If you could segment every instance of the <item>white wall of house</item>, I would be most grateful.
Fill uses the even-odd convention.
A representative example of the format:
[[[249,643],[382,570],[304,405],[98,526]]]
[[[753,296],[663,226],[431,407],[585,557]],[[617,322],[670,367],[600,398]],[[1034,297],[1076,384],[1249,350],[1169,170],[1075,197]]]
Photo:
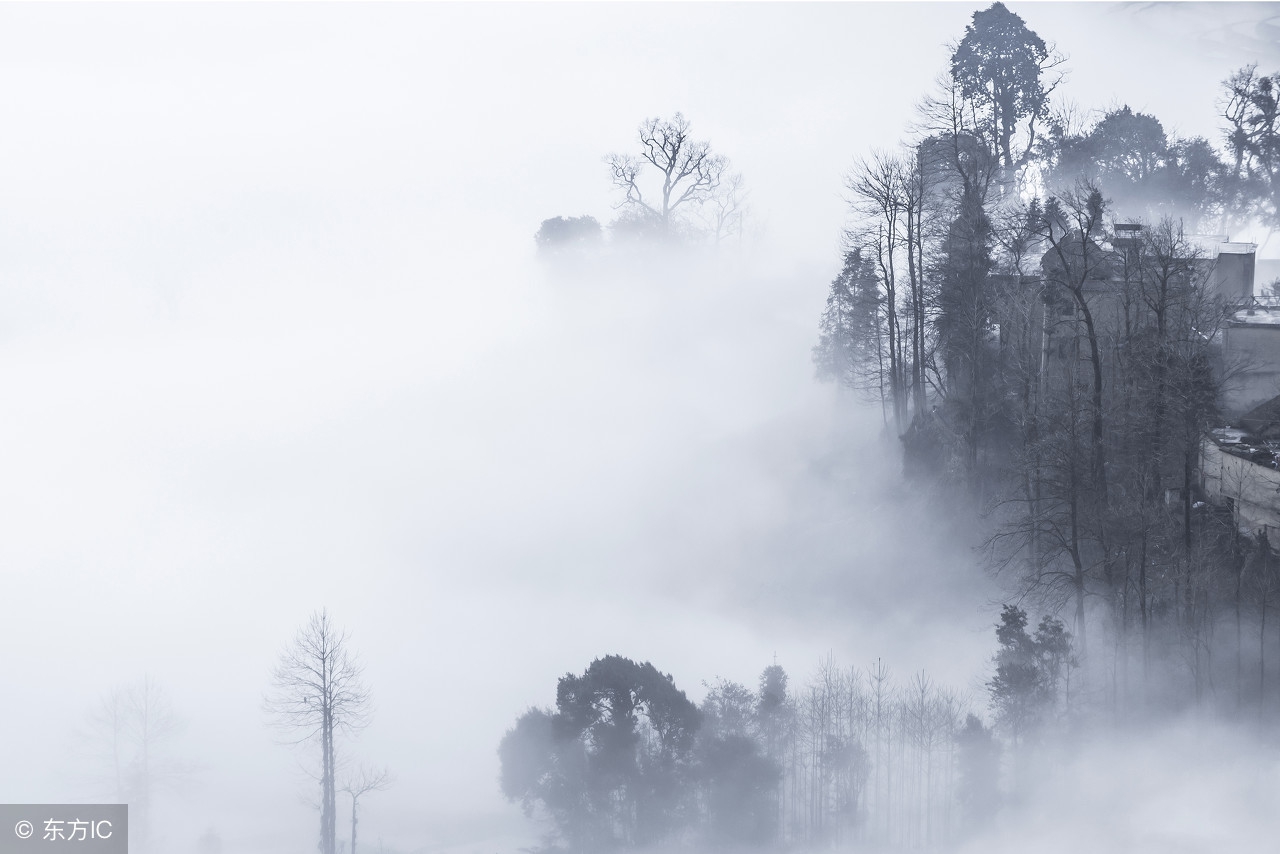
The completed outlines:
[[[1280,471],[1250,461],[1223,451],[1216,442],[1206,438],[1203,443],[1202,482],[1206,494],[1215,504],[1222,504],[1228,498],[1234,502],[1235,520],[1241,531],[1253,534],[1265,529],[1270,543],[1280,543],[1280,477]]]

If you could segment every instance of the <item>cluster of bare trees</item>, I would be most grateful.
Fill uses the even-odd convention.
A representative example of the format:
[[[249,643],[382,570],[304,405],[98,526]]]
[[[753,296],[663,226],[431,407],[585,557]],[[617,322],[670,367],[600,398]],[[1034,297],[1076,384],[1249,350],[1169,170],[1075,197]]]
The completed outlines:
[[[782,668],[774,664],[762,673],[758,693],[726,680],[713,686],[702,706],[705,727],[710,733],[728,729],[757,740],[761,754],[776,764],[781,773],[772,795],[777,840],[790,844],[821,847],[872,844],[914,849],[934,847],[956,839],[972,809],[962,796],[961,780],[995,789],[999,786],[999,764],[981,760],[999,753],[988,731],[970,712],[967,697],[937,684],[922,672],[899,684],[881,661],[864,670],[841,666],[828,656],[804,685],[790,685]],[[988,738],[988,753],[966,758],[961,734],[969,717]]]

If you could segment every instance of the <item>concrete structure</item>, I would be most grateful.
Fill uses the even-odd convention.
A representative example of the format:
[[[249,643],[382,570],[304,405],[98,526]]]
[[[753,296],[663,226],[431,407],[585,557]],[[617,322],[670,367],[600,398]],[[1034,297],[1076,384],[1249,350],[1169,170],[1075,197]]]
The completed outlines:
[[[1254,296],[1256,243],[1224,242],[1217,245],[1217,252],[1210,281],[1214,290],[1230,303],[1238,304],[1246,302]]]
[[[1223,348],[1226,379],[1224,386],[1224,412],[1230,420],[1238,417],[1280,394],[1280,302],[1259,300],[1233,314],[1223,330]]]
[[[1272,286],[1280,280],[1280,259],[1269,259],[1255,258],[1255,295],[1262,297],[1280,296],[1272,292]]]
[[[1198,255],[1191,269],[1231,310],[1220,337],[1225,376],[1223,405],[1226,418],[1237,426],[1212,430],[1202,442],[1200,485],[1204,496],[1214,505],[1230,507],[1239,530],[1250,535],[1265,533],[1272,544],[1280,543],[1280,294],[1255,292],[1260,266],[1267,286],[1280,270],[1280,262],[1256,260],[1257,244],[1231,241],[1227,235],[1189,235]],[[1112,243],[1119,270],[1135,260],[1141,237],[1141,225],[1116,224]],[[1100,310],[1095,313],[1114,323],[1116,294],[1123,279],[1113,271],[1110,281],[1093,283],[1092,290]]]
[[[1193,235],[1188,238],[1198,249],[1201,257],[1196,263],[1197,271],[1216,295],[1234,310],[1224,327],[1222,335],[1223,370],[1226,378],[1223,405],[1227,418],[1235,418],[1280,394],[1280,301],[1259,300],[1255,292],[1257,265],[1255,243],[1231,241],[1227,235]]]
[[[1179,274],[1206,286],[1233,311],[1220,337],[1221,366],[1226,380],[1224,391],[1224,414],[1231,420],[1280,394],[1280,295],[1260,298],[1254,293],[1257,274],[1256,243],[1231,241],[1228,235],[1185,235],[1193,256]],[[1133,292],[1141,277],[1142,223],[1115,223],[1109,245],[1090,241],[1090,255],[1094,262],[1094,276],[1082,284],[1097,328],[1105,336],[1128,327],[1133,312],[1141,307]],[[1053,251],[1046,251],[1041,260],[1042,269],[1049,271],[1058,263]],[[1064,318],[1075,314],[1070,301],[1061,301],[1057,307]],[[1079,257],[1078,244],[1066,251]]]
[[[1278,543],[1280,535],[1280,475],[1270,444],[1251,443],[1243,430],[1215,430],[1203,442],[1201,471],[1203,491],[1212,503],[1231,506],[1236,524],[1241,531],[1253,535],[1265,532],[1270,543]]]

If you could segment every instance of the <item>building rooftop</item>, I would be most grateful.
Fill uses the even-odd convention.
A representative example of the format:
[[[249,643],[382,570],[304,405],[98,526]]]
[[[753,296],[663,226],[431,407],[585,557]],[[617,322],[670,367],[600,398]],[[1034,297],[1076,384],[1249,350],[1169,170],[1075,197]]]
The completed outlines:
[[[1274,304],[1270,306],[1262,305],[1263,302],[1278,302],[1273,298],[1266,300],[1259,300],[1255,298],[1257,305],[1234,312],[1231,318],[1232,323],[1249,325],[1272,326],[1280,327],[1280,304]]]

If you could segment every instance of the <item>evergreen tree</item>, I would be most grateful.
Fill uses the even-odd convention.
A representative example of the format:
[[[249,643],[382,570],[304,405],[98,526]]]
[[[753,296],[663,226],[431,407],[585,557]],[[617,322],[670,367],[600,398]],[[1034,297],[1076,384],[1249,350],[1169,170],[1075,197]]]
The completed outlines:
[[[841,271],[832,281],[825,308],[820,323],[819,341],[812,351],[817,376],[820,380],[838,383],[886,406],[888,389],[887,360],[884,345],[882,309],[883,300],[873,261],[864,255],[861,248],[855,248],[845,253]]]
[[[1014,169],[1022,165],[1031,154],[1038,122],[1047,115],[1049,94],[1055,84],[1046,84],[1043,73],[1060,62],[1043,39],[1027,27],[1022,18],[997,1],[986,9],[975,13],[952,57],[951,73],[963,96],[986,121],[998,155],[1005,169]],[[1013,143],[1021,125],[1026,127],[1027,146],[1015,154]]]
[[[553,818],[564,841],[574,850],[601,850],[616,847],[654,844],[678,830],[689,812],[694,772],[694,739],[702,719],[697,708],[671,680],[651,665],[612,655],[594,661],[582,675],[567,674],[558,681],[556,712],[533,709],[521,717],[499,746],[503,792],[530,812],[540,807]]]
[[[1014,605],[1004,605],[996,633],[999,647],[994,659],[996,674],[987,684],[993,710],[998,721],[1006,728],[1015,747],[1037,723],[1049,695],[1049,688],[1041,668],[1035,641],[1026,631],[1027,613]]]
[[[991,249],[991,224],[976,193],[969,191],[962,195],[959,208],[943,245],[943,259],[940,270],[939,311],[937,322],[940,349],[946,369],[947,407],[950,422],[959,430],[965,470],[971,479],[976,476],[980,443],[996,403],[993,386],[995,349],[989,341],[994,328],[995,307],[989,277],[992,268]]]

